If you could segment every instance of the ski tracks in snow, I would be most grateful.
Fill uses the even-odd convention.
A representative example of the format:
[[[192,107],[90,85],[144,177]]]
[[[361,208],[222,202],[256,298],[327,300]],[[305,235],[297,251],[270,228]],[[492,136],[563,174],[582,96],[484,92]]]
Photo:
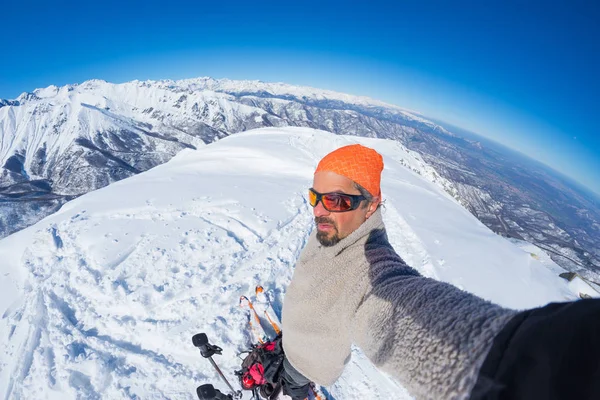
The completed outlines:
[[[73,397],[91,399],[108,396],[114,398],[128,398],[134,382],[128,382],[127,377],[133,374],[144,377],[145,391],[161,397],[171,397],[177,393],[171,392],[169,396],[157,382],[162,374],[168,373],[175,380],[182,376],[186,380],[198,376],[197,372],[166,356],[134,328],[137,324],[145,331],[156,330],[159,322],[136,317],[141,313],[134,304],[127,308],[119,307],[114,300],[133,293],[122,276],[117,264],[106,263],[104,272],[85,256],[86,251],[78,246],[76,224],[68,223],[63,229],[55,226],[37,233],[34,244],[24,254],[25,263],[30,273],[25,296],[28,300],[7,318],[15,325],[2,359],[18,359],[5,394],[5,399],[51,398],[53,390],[71,392]],[[185,393],[185,384],[179,379],[182,385],[177,394]],[[127,260],[125,256],[121,261],[121,266]]]
[[[10,376],[3,398],[7,399],[52,398],[52,393],[71,393],[74,398],[192,398],[196,385],[207,381],[218,382],[217,376],[191,345],[191,336],[202,329],[223,348],[242,350],[245,314],[237,306],[240,294],[247,294],[258,283],[272,283],[275,310],[280,311],[282,294],[290,279],[293,266],[310,233],[312,218],[304,197],[297,192],[285,205],[288,217],[281,220],[273,220],[235,202],[213,203],[209,198],[195,199],[185,209],[161,210],[146,209],[122,211],[109,215],[88,215],[84,211],[35,233],[34,241],[23,254],[22,261],[29,273],[23,303],[6,312],[3,317],[10,326],[7,344],[2,351],[2,360],[12,360],[13,370],[3,372]],[[232,353],[220,360],[226,372],[239,368],[239,361]]]

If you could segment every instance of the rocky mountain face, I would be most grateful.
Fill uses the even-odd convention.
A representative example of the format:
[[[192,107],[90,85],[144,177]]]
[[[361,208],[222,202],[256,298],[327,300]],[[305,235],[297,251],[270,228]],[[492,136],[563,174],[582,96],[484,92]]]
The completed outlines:
[[[342,134],[392,139],[419,153],[438,173],[416,170],[443,187],[491,229],[503,235],[527,240],[547,250],[557,263],[588,278],[600,277],[600,204],[595,197],[542,165],[493,144],[464,138],[417,114],[367,98],[310,88],[250,81],[219,80],[201,78],[179,81],[138,81],[116,84],[95,80],[78,85],[54,86],[21,95],[18,99],[0,101],[0,238],[34,223],[53,212],[70,199],[164,163],[184,148],[198,148],[232,134],[259,127],[304,126]]]

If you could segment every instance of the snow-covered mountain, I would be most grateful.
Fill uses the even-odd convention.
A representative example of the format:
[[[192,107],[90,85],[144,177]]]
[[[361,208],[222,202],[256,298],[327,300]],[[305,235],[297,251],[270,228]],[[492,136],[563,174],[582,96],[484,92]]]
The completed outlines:
[[[73,197],[89,192],[163,163],[185,148],[197,148],[234,133],[264,126],[304,126],[374,137],[380,134],[370,126],[383,127],[378,117],[402,121],[401,125],[388,123],[387,136],[394,139],[415,131],[410,125],[431,127],[443,131],[440,127],[406,111],[369,99],[309,88],[259,82],[220,80],[201,78],[181,81],[131,82],[117,85],[98,80],[87,81],[80,85],[52,86],[22,94],[17,100],[0,102],[0,196],[8,201],[0,203],[0,212],[5,216],[0,222],[0,237],[27,226],[53,212]],[[370,110],[375,116],[367,117],[360,110]]]
[[[21,95],[18,99],[0,101],[0,238],[29,225],[54,212],[70,199],[162,164],[184,149],[197,149],[233,134],[255,128],[294,126],[317,128],[339,134],[390,139],[418,152],[435,171],[416,170],[429,176],[490,228],[505,236],[526,240],[544,248],[563,266],[586,277],[600,281],[600,202],[542,167],[535,165],[486,143],[463,138],[416,113],[371,99],[322,90],[276,83],[199,78],[179,81],[135,81],[122,84],[113,84],[97,80],[60,87],[52,86]]]
[[[44,179],[51,180],[53,191],[63,194],[81,194],[162,163],[184,148],[195,148],[237,132],[264,126],[314,125],[323,122],[330,125],[343,122],[346,126],[338,128],[357,134],[362,133],[350,128],[351,121],[335,121],[320,102],[352,104],[373,109],[386,107],[385,112],[408,123],[438,126],[398,108],[364,98],[340,94],[333,92],[287,85],[202,78],[180,81],[139,82],[135,81],[117,85],[98,80],[88,81],[80,85],[54,86],[21,95],[14,104],[0,108],[0,161],[4,166],[4,182],[21,182],[25,180]],[[313,113],[321,114],[321,118],[306,115],[308,110],[298,106],[296,101],[300,96],[305,104],[318,104]],[[396,137],[411,131],[397,129],[391,137]],[[359,113],[348,110],[347,115],[360,118]],[[261,99],[261,94],[270,96]]]
[[[488,229],[434,182],[435,174],[419,155],[394,141],[338,135],[306,128],[268,128],[241,133],[195,150],[188,148],[163,165],[79,197],[37,224],[0,240],[0,259],[4,263],[0,280],[0,333],[4,345],[0,350],[0,391],[5,399],[195,398],[195,387],[208,381],[225,390],[209,363],[192,346],[191,335],[205,331],[212,342],[224,347],[224,354],[216,359],[230,380],[235,381],[232,371],[241,363],[235,354],[248,346],[247,317],[238,306],[239,295],[250,293],[258,282],[275,293],[275,308],[279,312],[296,260],[314,225],[306,195],[316,163],[322,156],[341,145],[357,142],[377,149],[385,159],[381,190],[386,203],[383,214],[391,244],[408,263],[425,275],[448,282],[508,307],[521,308],[577,298],[580,288],[557,276],[564,271],[533,245],[508,241]],[[357,348],[341,380],[328,389],[329,399],[411,399],[410,395],[397,383],[376,370]]]

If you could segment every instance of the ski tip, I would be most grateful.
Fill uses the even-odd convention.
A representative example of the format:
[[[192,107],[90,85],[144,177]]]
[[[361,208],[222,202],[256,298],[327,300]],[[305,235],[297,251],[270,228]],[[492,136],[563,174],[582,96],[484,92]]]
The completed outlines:
[[[264,292],[264,288],[260,285],[257,285],[255,289],[256,294],[259,294]]]
[[[240,299],[239,302],[240,306],[243,306],[249,303],[249,299],[246,296],[242,295],[241,297],[240,295]]]

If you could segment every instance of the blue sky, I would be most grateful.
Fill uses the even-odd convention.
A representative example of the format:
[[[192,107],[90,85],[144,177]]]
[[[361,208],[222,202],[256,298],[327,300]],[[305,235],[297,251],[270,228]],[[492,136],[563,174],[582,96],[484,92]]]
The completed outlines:
[[[600,193],[600,143],[598,111],[600,88],[600,6],[595,1],[519,1],[359,2],[246,2],[226,1],[205,3],[201,1],[132,2],[45,2],[25,1],[4,3],[0,19],[3,35],[2,61],[0,65],[0,98],[15,98],[22,92],[52,84],[60,85],[98,78],[117,83],[135,79],[179,79],[203,76],[237,79],[255,79],[305,85],[371,97],[414,110],[484,135],[541,161]]]

